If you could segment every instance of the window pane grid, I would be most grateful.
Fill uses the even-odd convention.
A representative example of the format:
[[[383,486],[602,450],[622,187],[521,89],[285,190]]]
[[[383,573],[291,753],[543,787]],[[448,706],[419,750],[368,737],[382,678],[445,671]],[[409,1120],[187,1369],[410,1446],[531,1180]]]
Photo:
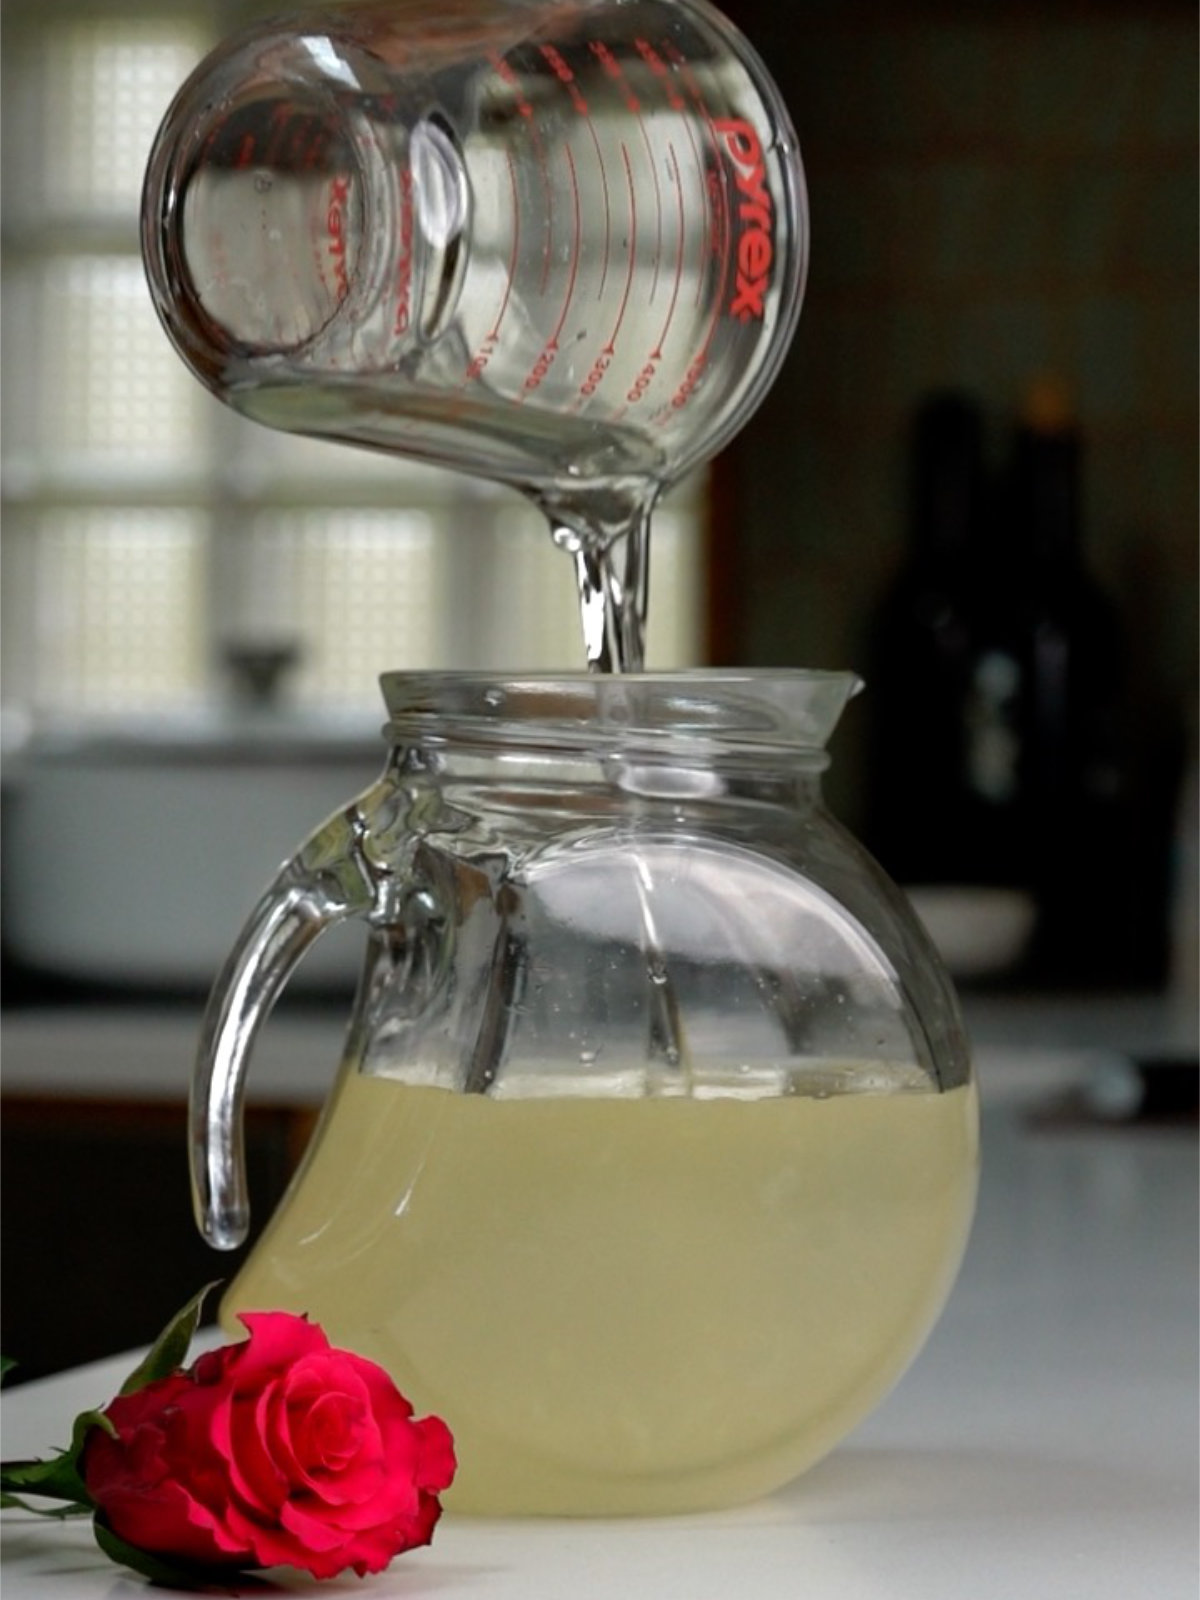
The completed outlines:
[[[583,657],[572,562],[551,544],[540,517],[510,491],[416,463],[265,429],[225,411],[184,368],[156,321],[137,250],[139,192],[153,134],[172,95],[211,40],[210,13],[199,6],[68,14],[60,0],[44,0],[45,10],[23,6],[9,29],[5,62],[6,282],[5,513],[18,534],[5,540],[5,618],[17,620],[6,651],[5,701],[78,713],[181,706],[222,692],[219,644],[299,640],[303,661],[290,686],[302,705],[375,707],[379,671],[412,668],[576,669]],[[655,519],[648,654],[659,667],[697,659],[698,495],[686,493]]]
[[[31,694],[35,707],[82,712],[156,708],[195,701],[204,685],[207,649],[205,586],[207,519],[199,512],[175,509],[79,510],[42,511],[33,521],[37,645]]]
[[[287,635],[289,624],[303,641],[304,655],[294,681],[297,697],[308,704],[328,706],[376,705],[378,676],[383,670],[443,667],[444,632],[438,624],[445,607],[444,537],[437,518],[423,512],[316,508],[308,512],[272,512],[259,515],[251,525],[252,563],[268,574],[278,601],[273,616],[259,612],[252,625],[257,638]]]
[[[583,663],[584,649],[573,559],[550,540],[544,518],[519,506],[500,511],[492,528],[484,531],[480,537],[493,543],[495,582],[488,609],[487,628],[480,641],[485,659],[479,665],[493,665],[502,670],[577,670]]]
[[[42,362],[33,453],[39,467],[70,471],[83,469],[141,471],[199,465],[205,458],[201,408],[204,393],[183,368],[166,341],[150,303],[139,258],[135,256],[63,256],[45,263],[38,292]]]
[[[145,16],[74,18],[49,24],[27,48],[16,47],[18,110],[25,122],[19,180],[11,196],[19,214],[30,220],[58,221],[121,216],[136,222],[142,178],[153,137],[173,94],[205,49],[205,32],[194,23]]]

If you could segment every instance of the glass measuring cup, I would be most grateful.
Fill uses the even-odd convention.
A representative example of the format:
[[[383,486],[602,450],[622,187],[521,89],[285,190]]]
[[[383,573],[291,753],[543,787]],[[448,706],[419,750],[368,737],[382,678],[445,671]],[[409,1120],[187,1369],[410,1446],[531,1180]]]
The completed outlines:
[[[181,357],[206,384],[235,408],[269,425],[402,453],[515,484],[544,505],[562,543],[604,548],[688,468],[718,450],[756,407],[785,354],[798,311],[807,257],[807,210],[796,139],[778,92],[751,46],[706,0],[445,0],[370,0],[256,25],[219,47],[181,89],[160,130],[147,171],[142,242],[155,306]],[[627,591],[645,581],[636,554],[620,580]]]

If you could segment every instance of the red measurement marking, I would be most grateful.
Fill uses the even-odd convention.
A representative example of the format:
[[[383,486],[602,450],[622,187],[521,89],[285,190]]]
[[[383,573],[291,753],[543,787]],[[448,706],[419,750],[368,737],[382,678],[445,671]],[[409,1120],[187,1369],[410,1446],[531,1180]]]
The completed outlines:
[[[691,119],[686,118],[683,125],[691,151],[693,169],[703,189],[706,181],[706,166],[694,134]],[[667,70],[678,74],[686,63],[675,45],[670,40],[661,42],[661,52],[671,57],[671,65]],[[703,273],[696,273],[695,305],[699,305],[704,295],[705,277]],[[674,97],[670,102],[674,109],[686,111],[687,105],[672,84],[670,92]],[[715,214],[711,194],[705,191],[705,216],[710,218]],[[716,255],[715,242],[710,227],[710,244],[714,246],[712,254]],[[701,106],[700,114],[703,121],[707,115]]]
[[[610,346],[606,346],[601,351],[580,388],[579,393],[581,397],[587,398],[595,393],[614,357],[616,351]]]
[[[495,52],[489,52],[487,59],[512,94],[515,105],[526,126],[542,178],[545,202],[543,212],[545,218],[541,281],[538,293],[545,294],[547,290],[551,263],[551,236],[553,201],[546,156],[532,106],[520,86],[520,79],[517,71],[507,59]]]
[[[648,298],[652,303],[657,290],[662,257],[663,237],[663,211],[662,198],[655,153],[644,123],[639,117],[639,125],[646,147],[649,167],[653,183],[655,200],[656,238],[653,273]]]
[[[512,292],[519,250],[520,232],[520,215],[515,165],[510,151],[507,155],[511,201],[512,237],[505,289],[492,330],[488,334],[466,368],[464,381],[477,380],[485,369],[500,341],[500,326],[506,313]]]
[[[497,332],[493,331],[486,336],[478,350],[469,363],[466,370],[466,379],[470,381],[477,380],[486,368],[499,343],[499,336]]]
[[[581,203],[576,169],[570,147],[564,145],[564,153],[569,168],[572,199],[573,225],[568,282],[558,320],[550,338],[534,366],[524,381],[522,399],[536,390],[549,372],[559,348],[559,340],[572,302],[579,264],[581,241]]]
[[[674,145],[669,142],[668,149],[677,192],[677,243],[674,284],[669,308],[655,347],[626,395],[628,404],[636,404],[645,396],[663,355],[663,349],[675,311],[682,282],[685,247],[685,216],[681,175]]]
[[[649,41],[643,38],[636,38],[634,42],[635,47],[645,63],[660,82],[670,107],[673,111],[682,112],[685,108],[685,103],[671,81],[671,70]]]
[[[249,166],[254,162],[255,152],[255,140],[253,134],[247,133],[243,137],[235,161],[236,168],[244,168]]]
[[[332,180],[326,214],[327,252],[332,264],[335,288],[339,302],[349,293],[349,283],[346,259],[346,222],[350,185],[349,177],[337,177]]]
[[[411,322],[411,301],[413,266],[413,241],[414,229],[413,182],[410,168],[402,167],[400,174],[400,244],[396,278],[396,309],[392,333],[398,337],[407,333]]]
[[[296,117],[295,106],[285,101],[277,105],[270,115],[260,158],[264,165],[290,171],[310,171],[325,163],[328,141],[325,132],[315,120]]]
[[[665,321],[658,340],[657,349],[660,353],[674,315],[682,282],[685,252],[685,214],[682,177],[676,152],[673,143],[668,142],[668,149],[677,202],[677,243],[674,281],[671,299]]]
[[[545,346],[524,382],[521,400],[538,388],[550,370],[558,351],[557,341],[552,338]]]
[[[627,276],[617,318],[609,341],[609,345],[615,345],[616,337],[625,315],[632,287],[636,257],[638,219],[637,215],[636,196],[631,163],[628,148],[622,140],[621,151],[626,177],[630,208],[629,247],[629,256]]]
[[[489,52],[487,59],[497,74],[511,91],[514,103],[520,115],[527,120],[532,120],[534,116],[533,108],[521,88],[519,79],[515,70],[507,60],[496,52]]]
[[[576,111],[585,117],[589,115],[587,102],[579,86],[573,71],[560,52],[552,45],[543,45],[538,48],[558,80],[562,83]]]
[[[564,56],[555,46],[546,44],[539,47],[541,54],[568,95],[575,110],[585,120],[597,160],[604,214],[604,242],[601,254],[601,272],[597,298],[602,300],[606,283],[611,232],[611,210],[607,178],[601,145],[593,123],[587,101],[579,87],[576,75]]]
[[[617,315],[608,339],[579,390],[580,397],[587,398],[594,393],[614,356],[617,337],[626,313],[631,293],[636,260],[637,220],[636,194],[633,177],[632,165],[627,146],[622,140],[621,149],[629,200],[629,230],[627,275]]]
[[[581,203],[577,172],[569,144],[563,148],[569,170],[572,202],[573,226],[568,283],[560,316],[555,332],[556,338],[562,331],[574,293],[581,253]]]
[[[494,331],[498,330],[507,308],[514,284],[519,251],[520,229],[520,211],[518,187],[514,160],[511,151],[506,153],[510,189],[512,224],[512,242],[508,264],[506,285],[504,294],[494,327]]]
[[[672,409],[679,410],[686,404],[697,384],[707,364],[711,345],[711,338],[705,344],[691,363],[683,380],[671,398]]]
[[[636,117],[647,154],[647,162],[655,192],[657,231],[653,270],[648,299],[653,302],[657,289],[662,253],[662,200],[654,148],[642,116],[642,103],[629,82],[622,65],[609,46],[602,41],[591,41],[589,47],[616,88],[627,108]]]
[[[641,400],[652,381],[663,353],[659,349],[652,352],[648,361],[643,367],[625,397],[628,404],[634,404]]]
[[[611,243],[611,204],[606,167],[597,134],[589,116],[588,126],[595,151],[600,176],[604,218],[604,236],[601,274],[597,294],[597,300],[603,299],[608,273]]]
[[[714,260],[721,261],[723,240],[729,237],[728,211],[719,170],[712,168],[705,173],[705,184],[708,207],[708,253]]]
[[[640,114],[640,105],[637,97],[625,76],[621,65],[608,45],[602,41],[594,40],[589,43],[589,48],[598,60],[607,76],[612,80],[629,111],[636,115]]]
[[[663,422],[686,405],[704,370],[723,309],[730,274],[731,230],[729,211],[720,188],[706,190],[713,219],[712,235],[719,263],[720,276],[711,319],[702,342],[681,383],[672,396],[668,406],[655,420]],[[706,131],[716,165],[720,171],[721,153],[713,122],[700,88],[685,59],[672,43],[664,41],[663,50],[675,67]]]

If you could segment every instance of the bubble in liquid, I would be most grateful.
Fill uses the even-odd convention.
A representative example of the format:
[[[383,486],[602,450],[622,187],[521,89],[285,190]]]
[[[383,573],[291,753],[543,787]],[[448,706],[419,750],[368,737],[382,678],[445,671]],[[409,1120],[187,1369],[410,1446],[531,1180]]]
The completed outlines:
[[[274,184],[272,176],[269,171],[261,170],[255,173],[253,179],[253,185],[256,192],[262,194],[269,192]]]

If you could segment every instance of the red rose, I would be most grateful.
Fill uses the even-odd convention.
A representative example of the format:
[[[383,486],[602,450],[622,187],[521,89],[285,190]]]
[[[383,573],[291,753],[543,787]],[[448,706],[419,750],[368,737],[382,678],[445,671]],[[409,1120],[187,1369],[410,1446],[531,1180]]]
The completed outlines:
[[[191,1366],[114,1400],[103,1412],[116,1434],[92,1427],[80,1458],[80,1473],[106,1524],[119,1538],[140,1550],[180,1561],[230,1568],[291,1564],[322,1579],[352,1568],[359,1575],[379,1571],[402,1550],[428,1543],[441,1512],[437,1493],[450,1485],[455,1469],[452,1438],[436,1416],[414,1421],[412,1408],[381,1367],[349,1352],[332,1348],[320,1328],[288,1313],[245,1314],[249,1338],[202,1356]]]

